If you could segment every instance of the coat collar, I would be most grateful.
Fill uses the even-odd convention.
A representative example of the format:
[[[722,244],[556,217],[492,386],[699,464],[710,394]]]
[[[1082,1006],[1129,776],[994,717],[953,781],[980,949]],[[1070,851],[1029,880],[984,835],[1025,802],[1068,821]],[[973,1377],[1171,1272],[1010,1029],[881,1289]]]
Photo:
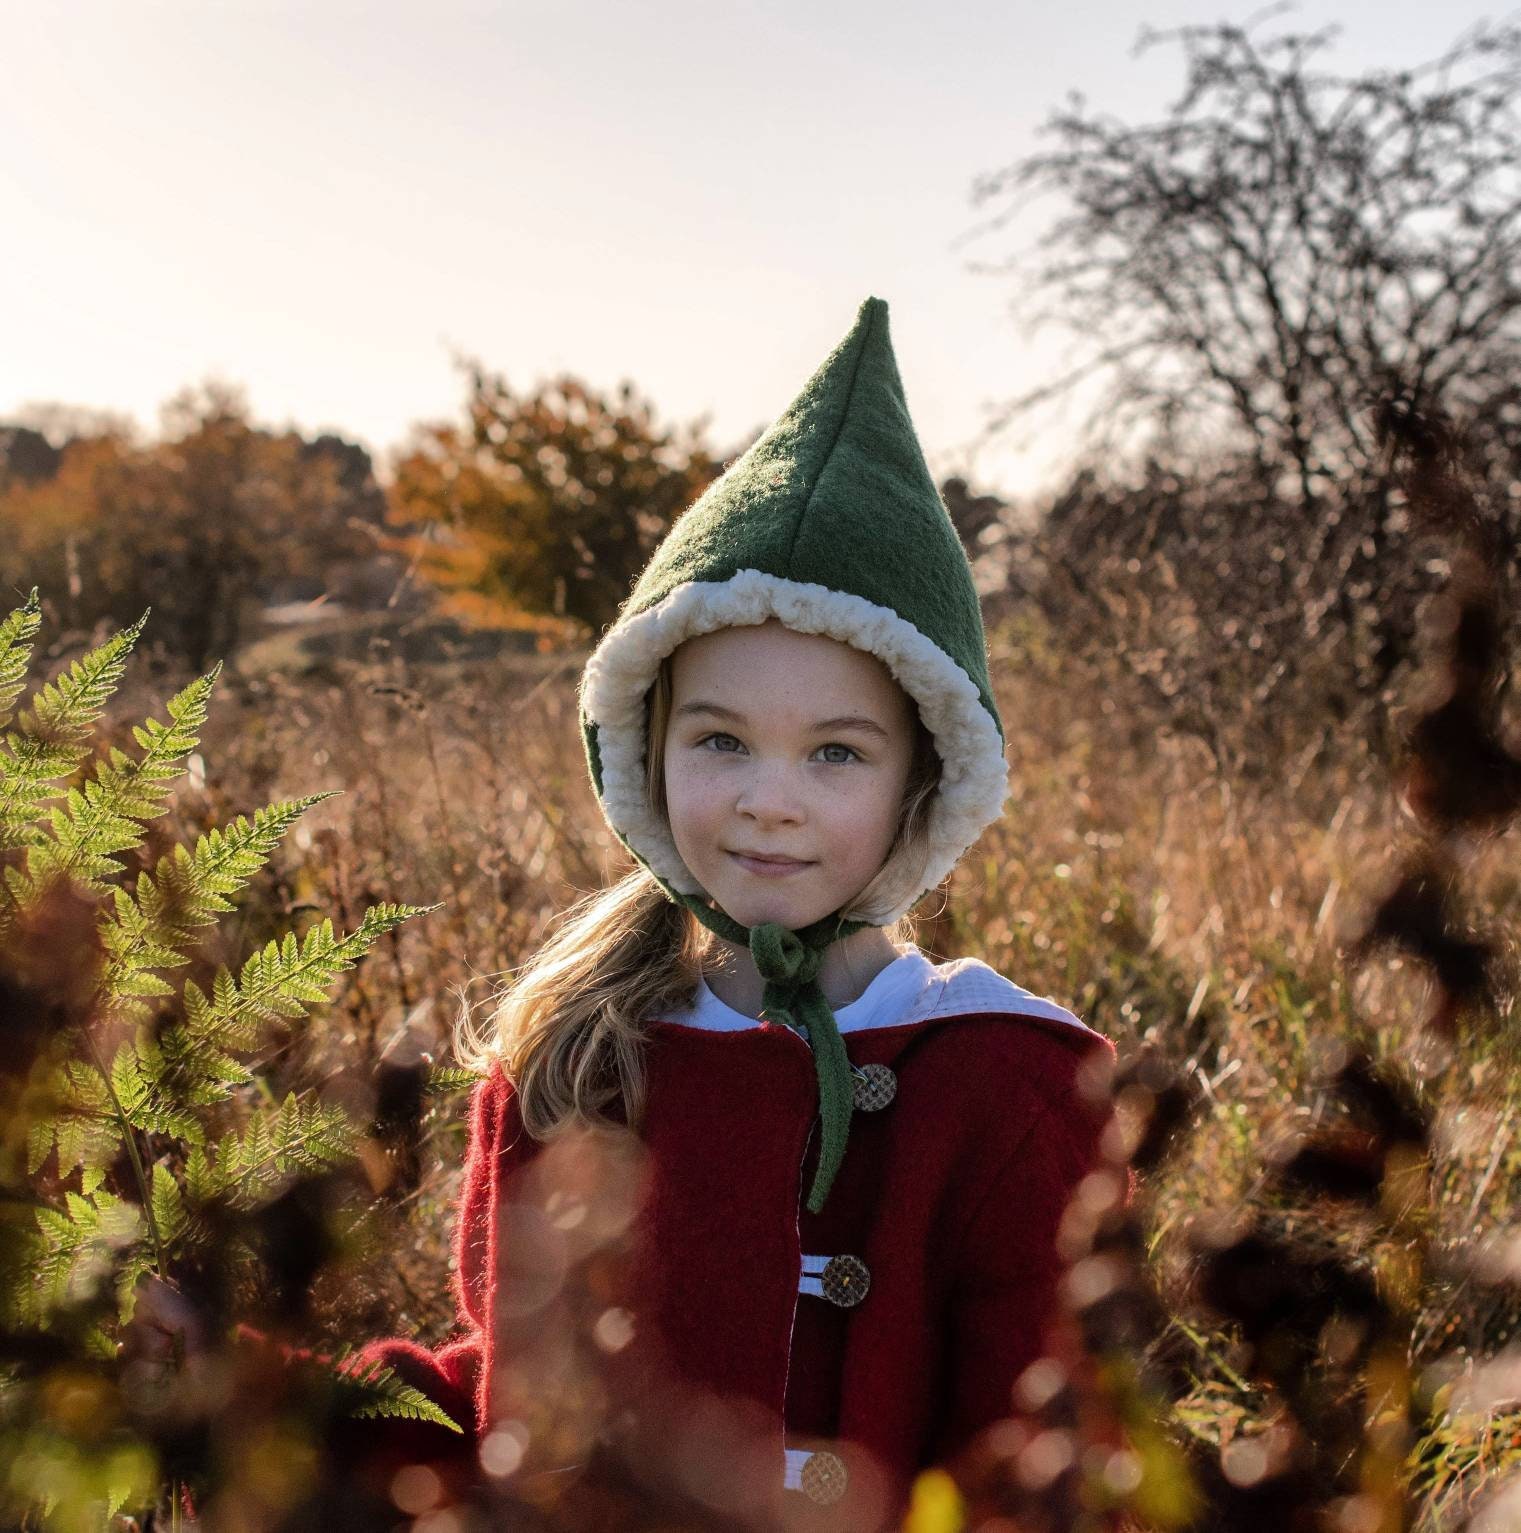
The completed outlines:
[[[1076,1030],[1094,1039],[1101,1037],[1066,1009],[1013,983],[979,960],[966,958],[935,964],[916,945],[900,945],[900,957],[883,967],[856,1000],[834,1011],[841,1036],[895,1030],[954,1016],[990,1013],[1009,1013]],[[666,1025],[707,1032],[752,1033],[777,1030],[776,1025],[745,1015],[725,1005],[701,979],[692,1005],[666,1015]]]

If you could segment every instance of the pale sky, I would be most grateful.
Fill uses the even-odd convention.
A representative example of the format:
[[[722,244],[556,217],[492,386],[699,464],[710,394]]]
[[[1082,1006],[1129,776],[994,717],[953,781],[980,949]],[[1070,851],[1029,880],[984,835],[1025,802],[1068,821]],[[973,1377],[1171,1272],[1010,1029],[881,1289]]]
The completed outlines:
[[[608,391],[627,376],[669,425],[710,414],[709,441],[725,451],[781,411],[873,294],[886,299],[909,404],[933,471],[969,473],[976,487],[1015,495],[1051,481],[1065,462],[1059,423],[1037,440],[968,452],[990,404],[1031,386],[1059,359],[1052,339],[1033,345],[1008,316],[1010,278],[968,269],[996,262],[1037,225],[974,240],[973,179],[1041,146],[1036,128],[1071,89],[1128,121],[1159,117],[1182,83],[1182,48],[1165,44],[1131,56],[1140,27],[1250,19],[1264,8],[1231,0],[1064,0],[878,0],[489,4],[242,0],[0,0],[0,291],[0,418],[48,401],[125,412],[151,431],[168,396],[213,375],[242,386],[260,424],[340,431],[383,457],[417,420],[458,418],[465,390],[450,353],[472,354],[522,392],[561,370]],[[1460,0],[1304,0],[1258,33],[1344,26],[1321,66],[1343,72],[1427,62],[1479,20],[1513,13]]]

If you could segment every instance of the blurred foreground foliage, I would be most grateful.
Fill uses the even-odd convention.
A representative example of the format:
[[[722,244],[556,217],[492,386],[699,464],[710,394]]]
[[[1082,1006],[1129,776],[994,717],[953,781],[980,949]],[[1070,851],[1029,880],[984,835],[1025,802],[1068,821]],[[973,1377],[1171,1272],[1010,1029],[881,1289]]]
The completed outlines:
[[[214,1502],[246,1431],[303,1416],[308,1433],[358,1415],[447,1420],[435,1405],[388,1373],[346,1367],[346,1348],[326,1361],[307,1354],[280,1390],[255,1390],[254,1357],[225,1344],[235,1322],[253,1320],[295,1339],[317,1268],[363,1246],[363,1216],[375,1190],[352,1178],[363,1154],[386,1159],[339,1095],[289,1091],[277,1100],[257,1062],[273,1030],[302,1021],[377,940],[420,910],[393,902],[376,905],[343,937],[326,918],[263,944],[235,972],[225,964],[176,988],[163,972],[182,967],[301,814],[329,795],[284,800],[158,852],[145,846],[197,744],[220,665],[191,682],[131,733],[138,752],[94,749],[93,731],[148,615],[74,661],[15,714],[41,612],[36,590],[0,626],[0,953],[0,1466],[0,1518],[72,1532],[154,1506],[168,1480]],[[211,1346],[191,1370],[154,1357],[128,1328],[145,1279],[172,1295],[188,1291]],[[460,1085],[462,1072],[421,1071],[422,1088]],[[120,853],[141,854],[132,878]]]

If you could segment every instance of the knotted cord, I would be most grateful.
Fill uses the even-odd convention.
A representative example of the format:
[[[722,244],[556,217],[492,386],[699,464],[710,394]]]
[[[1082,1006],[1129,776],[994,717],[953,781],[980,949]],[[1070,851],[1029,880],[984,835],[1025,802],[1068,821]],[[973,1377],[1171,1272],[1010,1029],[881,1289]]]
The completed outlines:
[[[807,1206],[812,1213],[820,1212],[845,1153],[853,1108],[850,1062],[832,1010],[817,979],[825,947],[871,924],[832,915],[795,931],[773,921],[746,927],[696,895],[681,895],[681,902],[712,932],[728,941],[748,949],[764,982],[762,1013],[766,1018],[805,1032],[813,1054],[823,1128],[820,1155]]]

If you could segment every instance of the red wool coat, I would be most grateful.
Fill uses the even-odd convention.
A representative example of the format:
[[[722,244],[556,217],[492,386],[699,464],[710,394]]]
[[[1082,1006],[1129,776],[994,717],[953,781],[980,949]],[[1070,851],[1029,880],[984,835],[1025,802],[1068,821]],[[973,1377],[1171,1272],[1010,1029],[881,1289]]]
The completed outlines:
[[[475,1087],[455,1242],[461,1335],[435,1352],[399,1338],[373,1343],[363,1357],[390,1364],[468,1428],[464,1440],[428,1424],[385,1425],[394,1453],[423,1460],[468,1453],[511,1486],[513,1475],[576,1475],[600,1430],[644,1473],[752,1526],[798,1526],[797,1507],[829,1528],[875,1530],[900,1518],[917,1471],[951,1461],[984,1428],[1011,1415],[1013,1382],[1044,1350],[1062,1268],[1054,1237],[1070,1191],[1098,1162],[1109,1109],[1083,1088],[1114,1055],[1110,1041],[974,960],[924,967],[925,985],[896,1021],[841,1032],[852,1064],[889,1066],[897,1087],[888,1104],[854,1113],[846,1157],[822,1212],[804,1206],[820,1146],[815,1072],[807,1041],[789,1028],[761,1021],[726,1031],[661,1020],[648,1029],[646,1110],[640,1132],[536,1143],[523,1132],[513,1085],[497,1067]]]

